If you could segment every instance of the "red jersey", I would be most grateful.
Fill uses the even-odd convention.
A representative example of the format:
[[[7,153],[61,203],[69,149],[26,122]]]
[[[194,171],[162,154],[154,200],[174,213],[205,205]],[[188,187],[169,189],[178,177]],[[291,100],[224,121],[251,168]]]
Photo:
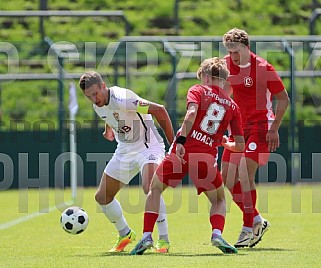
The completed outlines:
[[[222,137],[226,131],[229,124],[233,135],[243,135],[240,112],[238,107],[234,101],[229,97],[226,94],[223,90],[216,86],[195,85],[189,89],[187,96],[187,107],[189,103],[195,103],[199,105],[196,118],[191,130],[187,137],[185,147],[188,152],[197,152],[208,153],[216,156],[217,152],[217,146],[221,146]]]
[[[251,52],[250,57],[250,63],[245,66],[241,66],[234,65],[229,55],[225,57],[230,74],[228,79],[233,89],[233,98],[240,108],[243,126],[244,129],[256,129],[261,128],[268,129],[268,123],[274,120],[275,117],[272,108],[272,96],[284,90],[284,86],[279,76],[272,65],[262,58]]]

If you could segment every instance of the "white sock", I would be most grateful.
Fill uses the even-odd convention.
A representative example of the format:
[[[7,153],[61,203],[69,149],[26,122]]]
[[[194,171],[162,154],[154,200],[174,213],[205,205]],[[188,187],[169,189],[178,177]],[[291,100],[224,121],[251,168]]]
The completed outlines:
[[[159,239],[164,239],[165,241],[169,241],[168,234],[168,224],[167,220],[166,207],[163,197],[161,195],[160,202],[160,207],[159,214],[157,220],[157,224],[159,236]]]
[[[249,227],[243,226],[242,229],[244,231],[252,233],[253,231],[251,227]]]
[[[260,222],[264,221],[263,220],[262,216],[259,214],[255,216],[253,220],[253,224]]]
[[[214,229],[212,232],[212,234],[219,235],[217,236],[222,236],[222,234],[221,230],[217,229]]]
[[[151,232],[144,232],[142,238],[142,240],[146,238],[148,236],[152,234]]]
[[[123,215],[122,208],[119,202],[114,198],[113,201],[106,205],[100,205],[103,212],[110,222],[113,223],[118,231],[119,233],[120,231],[123,233],[128,233],[130,229],[128,226],[127,222]],[[121,234],[119,234],[122,236],[125,236]]]

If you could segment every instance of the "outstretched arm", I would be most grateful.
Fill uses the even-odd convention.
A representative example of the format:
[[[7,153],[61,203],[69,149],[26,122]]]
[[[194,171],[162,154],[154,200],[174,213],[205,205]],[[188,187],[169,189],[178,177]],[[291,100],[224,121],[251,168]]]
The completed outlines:
[[[150,102],[149,104],[148,111],[157,121],[164,132],[167,140],[170,145],[173,142],[174,138],[174,132],[173,128],[172,123],[168,114],[164,106],[156,103]]]
[[[181,128],[181,132],[176,142],[176,153],[177,155],[180,159],[182,163],[185,163],[185,160],[183,158],[185,154],[185,150],[184,145],[187,136],[191,130],[196,118],[198,109],[198,105],[194,103],[190,103],[188,106],[186,114],[183,122]]]
[[[198,109],[198,104],[194,103],[189,103],[185,117],[183,123],[181,127],[181,136],[187,137],[187,136],[191,130],[196,118]]]

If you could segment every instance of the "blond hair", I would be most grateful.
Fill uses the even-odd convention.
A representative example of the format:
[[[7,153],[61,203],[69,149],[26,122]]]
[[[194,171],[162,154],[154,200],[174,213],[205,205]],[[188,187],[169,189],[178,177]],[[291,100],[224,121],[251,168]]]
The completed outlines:
[[[249,46],[249,36],[247,32],[243,30],[237,28],[233,28],[223,35],[223,45],[227,48],[234,48],[240,43],[246,46]]]
[[[227,68],[226,61],[217,57],[212,57],[214,58],[205,59],[201,64],[197,72],[197,78],[201,80],[202,75],[207,75],[214,78],[226,80],[229,75],[229,72]]]

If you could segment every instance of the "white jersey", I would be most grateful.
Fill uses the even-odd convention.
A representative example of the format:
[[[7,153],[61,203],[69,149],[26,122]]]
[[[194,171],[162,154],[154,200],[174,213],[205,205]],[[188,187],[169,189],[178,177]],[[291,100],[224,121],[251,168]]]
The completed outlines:
[[[163,140],[156,128],[153,120],[152,115],[139,113],[138,110],[139,104],[146,103],[145,99],[142,99],[134,92],[128,89],[115,86],[109,88],[109,99],[108,104],[102,107],[99,107],[93,103],[93,107],[95,111],[113,130],[117,144],[118,142],[116,153],[121,155],[144,150],[152,146],[164,146]]]

